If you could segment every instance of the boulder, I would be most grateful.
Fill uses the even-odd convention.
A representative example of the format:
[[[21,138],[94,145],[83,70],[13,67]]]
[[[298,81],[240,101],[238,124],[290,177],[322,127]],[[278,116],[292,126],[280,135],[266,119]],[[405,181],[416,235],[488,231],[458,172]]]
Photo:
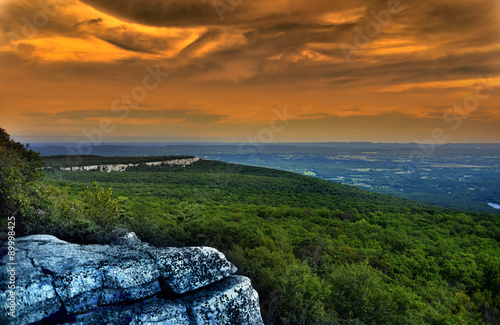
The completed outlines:
[[[228,261],[222,253],[211,247],[190,247],[181,249],[177,248],[150,249],[150,252],[158,264],[158,269],[161,275],[160,282],[164,291],[168,293],[182,294],[205,286],[220,280],[237,271],[236,267]]]
[[[144,298],[161,291],[158,281],[159,274],[154,261],[150,256],[140,251],[124,246],[92,245],[79,245],[61,241],[57,242],[51,239],[46,241],[37,236],[27,236],[16,241],[20,250],[26,252],[27,256],[32,262],[43,274],[51,275],[56,293],[64,301],[66,310],[70,313],[79,313],[103,305]],[[39,294],[35,291],[30,294]]]
[[[70,322],[80,324],[208,324],[207,320],[217,319],[217,323],[262,324],[257,296],[248,278],[230,275],[236,273],[236,267],[228,261],[222,253],[211,247],[157,248],[141,242],[132,232],[121,238],[118,245],[79,245],[63,241],[49,235],[35,235],[16,239],[15,265],[9,265],[9,255],[2,258],[0,281],[0,324],[29,324],[44,321],[54,323]],[[12,292],[8,287],[10,279],[9,268],[15,267],[16,318],[8,317],[8,305]]]
[[[231,276],[217,283],[178,300],[179,303],[186,306],[191,319],[191,324],[201,325],[220,324],[236,324],[255,325],[262,324],[262,319],[260,313],[259,301],[257,292],[252,288],[250,280],[246,277],[240,276]]]
[[[140,245],[143,243],[142,242],[137,236],[134,232],[129,232],[119,237],[115,242],[116,245],[122,245],[131,246]]]
[[[153,297],[127,305],[105,306],[76,316],[73,322],[67,324],[86,325],[117,324],[151,324],[190,325],[191,323],[185,306],[175,302],[155,297]]]
[[[54,289],[52,276],[48,274],[44,274],[41,269],[34,266],[32,262],[27,256],[27,252],[23,251],[18,251],[15,257],[15,261],[16,265],[7,265],[8,261],[4,258],[5,263],[2,266],[2,272],[0,272],[0,305],[0,324],[6,324],[10,318],[12,324],[28,324],[47,317],[59,311],[62,306],[61,302]],[[16,319],[12,319],[8,314],[11,310],[7,308],[7,304],[11,304],[12,300],[15,304]],[[15,296],[11,297],[9,287],[13,283],[16,285]],[[11,268],[14,270],[15,277],[11,283],[10,272]]]

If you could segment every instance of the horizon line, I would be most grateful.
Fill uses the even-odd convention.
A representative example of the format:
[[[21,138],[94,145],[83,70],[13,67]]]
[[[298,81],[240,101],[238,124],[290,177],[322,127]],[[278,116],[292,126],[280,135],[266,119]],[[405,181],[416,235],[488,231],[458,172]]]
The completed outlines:
[[[362,141],[291,141],[269,142],[259,142],[237,141],[158,141],[132,141],[128,142],[124,141],[116,142],[103,142],[99,143],[87,142],[58,142],[42,141],[38,142],[18,141],[24,144],[35,145],[78,145],[83,144],[86,146],[93,146],[114,145],[118,146],[122,145],[139,144],[143,145],[147,144],[166,145],[173,144],[177,145],[188,144],[218,144],[237,145],[241,144],[256,145],[269,145],[292,144],[400,144],[398,145],[406,144],[435,145],[437,146],[451,144],[466,144],[470,145],[475,144],[500,144],[500,142],[457,142],[435,143],[404,142],[384,142]]]

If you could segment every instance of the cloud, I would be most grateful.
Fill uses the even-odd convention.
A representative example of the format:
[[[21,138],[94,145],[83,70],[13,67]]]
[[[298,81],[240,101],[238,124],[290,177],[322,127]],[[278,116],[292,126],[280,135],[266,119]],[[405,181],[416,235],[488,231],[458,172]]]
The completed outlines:
[[[213,114],[207,114],[195,109],[144,109],[130,109],[126,119],[122,123],[127,123],[127,119],[134,120],[141,120],[168,119],[193,124],[204,124],[215,123],[228,116]],[[51,121],[55,119],[66,122],[83,120],[88,119],[92,120],[106,118],[115,118],[120,117],[121,113],[119,114],[110,110],[67,110],[62,112],[52,113],[40,112],[23,114],[23,116],[31,118],[44,118]],[[148,105],[139,105],[143,107]]]
[[[206,0],[166,1],[157,0],[147,1],[143,0],[135,1],[129,1],[111,0],[107,1],[101,0],[83,0],[83,2],[111,15],[124,19],[133,21],[138,23],[157,26],[183,26],[194,25],[197,20],[196,25],[205,25],[214,22],[218,19],[215,9],[211,1]]]
[[[388,0],[355,1],[338,4],[318,0],[270,1],[243,1],[221,21],[211,1],[84,0],[90,7],[80,11],[90,16],[81,15],[75,8],[71,10],[61,7],[65,15],[57,18],[59,37],[63,34],[73,37],[100,39],[126,52],[108,57],[113,61],[124,60],[128,51],[131,58],[137,54],[154,55],[154,59],[168,59],[168,66],[191,80],[199,75],[199,81],[209,82],[222,79],[235,82],[250,80],[298,79],[305,75],[311,80],[330,79],[333,84],[345,81],[350,83],[363,82],[363,77],[383,74],[397,84],[401,79],[419,77],[430,80],[444,75],[450,78],[469,76],[498,68],[499,31],[493,27],[498,24],[499,5],[487,0],[432,1],[424,0],[416,3],[400,0],[403,12],[390,16],[390,22],[367,46],[351,54],[356,66],[348,65],[340,48],[341,43],[353,44],[357,31],[364,31],[370,22],[376,22],[375,14],[387,10]],[[23,3],[11,6],[9,17],[22,14],[22,8],[29,16],[37,7]],[[230,75],[232,70],[239,71],[239,75]],[[470,58],[484,56],[479,61]],[[337,78],[342,74],[349,76],[342,79]],[[44,47],[41,41],[35,46]],[[71,56],[60,56],[65,60]]]
[[[110,114],[109,105],[112,100],[141,83],[146,73],[145,66],[159,66],[170,74],[159,88],[149,93],[147,105],[158,102],[163,105],[134,111],[136,125],[173,120],[206,128],[213,134],[226,123],[240,127],[265,123],[272,118],[272,107],[288,104],[305,127],[312,123],[326,123],[338,121],[327,118],[361,116],[387,126],[377,115],[397,124],[397,119],[383,114],[404,113],[406,122],[413,118],[424,120],[437,119],[441,111],[430,107],[448,107],[474,93],[475,79],[492,73],[498,81],[500,66],[500,2],[488,0],[399,0],[404,11],[391,15],[388,24],[381,24],[380,19],[388,7],[389,0],[326,1],[322,0],[244,0],[226,13],[221,21],[212,0],[54,0],[59,10],[33,35],[23,36],[23,28],[41,9],[38,1],[10,0],[2,2],[0,14],[0,74],[0,91],[2,118],[19,128],[35,122],[36,116],[28,114],[46,110],[46,115],[78,125],[78,118],[87,124]],[[478,119],[498,119],[500,115],[495,95],[476,114]],[[374,24],[380,24],[378,32],[363,46],[356,45],[356,38]],[[348,44],[357,47],[348,63],[340,44]],[[88,107],[102,108],[106,113],[85,109]],[[220,4],[239,3],[226,0],[218,0]],[[357,119],[346,119],[355,128]],[[183,105],[188,101],[196,101],[196,106]],[[372,132],[382,132],[374,127]]]
[[[81,22],[77,23],[74,27],[75,29],[83,25],[98,25],[103,22],[103,18],[94,18],[96,19],[91,19]]]
[[[126,43],[115,40],[103,38],[100,38],[104,41],[117,47],[128,51],[153,54],[156,53],[150,50],[134,46],[135,45],[131,42]]]

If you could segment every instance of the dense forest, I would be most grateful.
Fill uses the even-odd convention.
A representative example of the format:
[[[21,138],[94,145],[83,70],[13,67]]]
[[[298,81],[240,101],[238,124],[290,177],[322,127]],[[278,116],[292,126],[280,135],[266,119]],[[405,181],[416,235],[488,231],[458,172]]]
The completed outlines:
[[[63,172],[53,168],[33,179],[28,179],[25,190],[40,198],[32,201],[21,195],[13,204],[25,208],[9,211],[19,216],[19,229],[23,234],[44,232],[77,242],[107,242],[124,228],[136,232],[142,240],[158,246],[208,245],[221,250],[239,269],[239,273],[250,277],[260,296],[262,314],[267,324],[498,324],[500,320],[500,222],[497,215],[482,213],[464,213],[388,196],[289,172],[203,160],[187,166],[132,167],[123,172]],[[66,157],[42,157],[48,166],[59,166],[67,161]],[[11,190],[18,185],[2,182],[2,192]],[[1,164],[1,174],[11,170],[13,165]],[[0,154],[13,156],[12,149],[1,149]],[[21,163],[22,157],[16,157],[16,163]]]
[[[451,144],[440,145],[423,157],[414,155],[422,149],[418,143],[397,144],[379,143],[336,143],[269,143],[256,147],[239,144],[217,143],[189,144],[170,144],[160,145],[131,143],[100,145],[84,151],[103,156],[139,156],[144,159],[148,156],[194,155],[204,159],[290,171],[376,192],[459,210],[492,213],[500,215],[500,209],[496,209],[487,203],[500,203],[500,144]],[[46,145],[35,146],[45,157],[77,151],[77,144],[55,145]],[[73,160],[80,156],[67,156]]]

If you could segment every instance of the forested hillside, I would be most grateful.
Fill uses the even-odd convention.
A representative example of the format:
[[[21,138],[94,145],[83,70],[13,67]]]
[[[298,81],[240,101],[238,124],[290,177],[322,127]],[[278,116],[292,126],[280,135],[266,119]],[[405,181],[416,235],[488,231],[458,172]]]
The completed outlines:
[[[264,320],[270,324],[495,324],[500,323],[500,221],[497,215],[454,211],[387,196],[288,172],[202,160],[190,166],[132,167],[125,172],[64,172],[48,169],[47,179],[59,192],[53,200],[83,199],[99,195],[114,202],[118,217],[112,223],[136,232],[141,239],[160,246],[208,245],[218,248],[239,267],[239,273],[249,276],[259,293]],[[90,227],[81,232],[74,227],[56,226],[47,224],[46,231],[62,236],[61,229],[73,229],[65,235],[86,242]],[[47,165],[62,165],[61,158],[45,158]],[[114,189],[107,192],[99,187]]]

